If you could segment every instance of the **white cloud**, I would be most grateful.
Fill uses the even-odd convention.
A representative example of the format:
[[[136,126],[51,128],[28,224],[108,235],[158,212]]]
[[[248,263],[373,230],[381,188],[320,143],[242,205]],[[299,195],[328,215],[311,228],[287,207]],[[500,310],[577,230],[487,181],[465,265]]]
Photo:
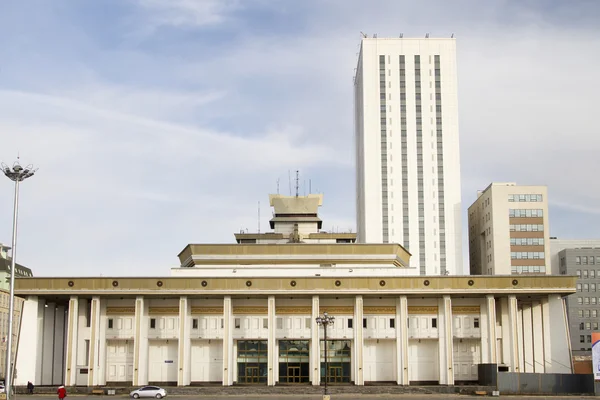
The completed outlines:
[[[147,22],[151,31],[161,26],[186,27],[200,27],[222,23],[227,17],[228,13],[239,8],[239,2],[235,0],[137,0],[138,5],[145,9],[147,13]]]

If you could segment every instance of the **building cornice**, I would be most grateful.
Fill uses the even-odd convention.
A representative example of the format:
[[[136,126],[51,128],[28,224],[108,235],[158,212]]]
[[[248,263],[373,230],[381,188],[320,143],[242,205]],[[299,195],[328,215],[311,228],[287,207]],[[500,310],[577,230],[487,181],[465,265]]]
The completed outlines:
[[[321,277],[251,278],[142,277],[107,277],[87,278],[83,277],[43,278],[16,278],[15,293],[21,296],[33,295],[37,296],[48,295],[64,296],[77,295],[132,296],[136,295],[163,296],[252,295],[266,296],[270,294],[303,295],[326,294],[335,295],[343,294],[384,295],[403,295],[436,296],[444,294],[465,296],[491,294],[496,295],[545,295],[550,294],[567,295],[575,292],[576,276],[464,276],[430,277],[424,276],[406,277],[334,278]]]

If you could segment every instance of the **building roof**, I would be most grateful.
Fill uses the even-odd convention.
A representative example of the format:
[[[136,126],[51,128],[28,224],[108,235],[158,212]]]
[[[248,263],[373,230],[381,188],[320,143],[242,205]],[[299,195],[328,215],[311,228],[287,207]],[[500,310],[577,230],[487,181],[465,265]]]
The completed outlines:
[[[392,264],[397,267],[408,267],[411,254],[399,244],[362,244],[338,243],[334,244],[308,243],[295,244],[287,243],[285,244],[189,244],[178,255],[182,267],[192,267],[196,265],[231,265],[242,264],[246,265],[267,264],[330,264],[334,263],[345,264]]]
[[[22,277],[32,277],[33,275],[32,271],[28,268],[17,263],[16,262],[15,269],[15,276]],[[0,272],[10,272],[10,269],[12,260],[9,256],[9,258],[0,258]]]

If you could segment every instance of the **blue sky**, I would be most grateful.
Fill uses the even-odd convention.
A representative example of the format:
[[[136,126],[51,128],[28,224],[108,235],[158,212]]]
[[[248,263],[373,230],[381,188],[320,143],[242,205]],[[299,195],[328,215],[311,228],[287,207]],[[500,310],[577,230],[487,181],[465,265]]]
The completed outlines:
[[[551,235],[566,238],[600,238],[600,186],[595,182],[600,150],[600,137],[594,116],[599,106],[597,68],[600,63],[600,4],[596,1],[405,1],[163,0],[45,1],[24,0],[0,3],[0,160],[11,163],[19,153],[23,162],[39,165],[38,175],[22,184],[18,260],[39,275],[166,275],[177,262],[176,255],[189,242],[233,242],[233,232],[257,229],[257,207],[261,204],[261,231],[267,230],[270,213],[267,194],[275,191],[278,178],[282,194],[288,191],[288,171],[300,170],[302,183],[326,194],[322,214],[325,229],[345,231],[355,228],[352,81],[361,32],[386,36],[457,36],[463,209],[474,201],[477,191],[493,181],[515,181],[521,184],[543,184],[549,187]],[[0,189],[0,242],[11,243],[12,186],[6,179]]]

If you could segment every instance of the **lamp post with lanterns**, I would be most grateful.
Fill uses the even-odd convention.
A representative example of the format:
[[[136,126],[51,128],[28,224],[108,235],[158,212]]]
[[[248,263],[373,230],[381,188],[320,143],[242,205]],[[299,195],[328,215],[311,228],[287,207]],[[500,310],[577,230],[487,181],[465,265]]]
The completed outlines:
[[[18,216],[18,207],[19,183],[34,175],[37,170],[32,166],[22,167],[17,160],[11,168],[2,162],[1,165],[2,172],[10,179],[15,182],[14,203],[13,226],[12,247],[12,251],[10,275],[10,290],[9,301],[8,324],[8,331],[6,357],[5,380],[5,387],[6,399],[9,400],[13,397],[12,383],[13,383],[12,349],[13,327],[14,301],[14,281],[16,261],[17,222]]]
[[[325,374],[324,393],[324,397],[328,395],[327,387],[328,383],[328,365],[327,342],[327,327],[334,324],[335,317],[329,316],[327,312],[323,312],[323,316],[317,316],[316,321],[319,326],[323,326],[324,330],[324,354]]]

